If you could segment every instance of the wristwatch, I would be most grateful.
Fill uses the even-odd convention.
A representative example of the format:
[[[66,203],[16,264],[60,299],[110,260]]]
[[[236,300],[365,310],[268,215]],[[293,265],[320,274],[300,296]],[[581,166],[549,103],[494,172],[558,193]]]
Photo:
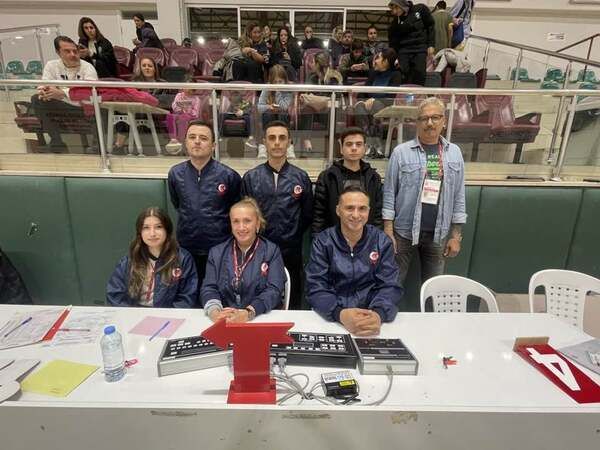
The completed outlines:
[[[256,312],[254,308],[252,306],[248,306],[244,309],[248,312],[248,319],[249,321],[253,320],[256,316]]]

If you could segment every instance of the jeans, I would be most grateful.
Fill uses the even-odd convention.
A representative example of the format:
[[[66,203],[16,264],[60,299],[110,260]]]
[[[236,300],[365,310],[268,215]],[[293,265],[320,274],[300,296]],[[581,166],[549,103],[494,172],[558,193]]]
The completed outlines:
[[[399,281],[402,286],[404,284],[413,255],[418,251],[421,267],[421,284],[431,277],[443,274],[445,265],[445,260],[443,255],[445,240],[438,244],[434,243],[434,233],[421,231],[418,245],[413,246],[411,240],[402,237],[394,232],[397,245],[397,251],[396,258],[399,268]]]

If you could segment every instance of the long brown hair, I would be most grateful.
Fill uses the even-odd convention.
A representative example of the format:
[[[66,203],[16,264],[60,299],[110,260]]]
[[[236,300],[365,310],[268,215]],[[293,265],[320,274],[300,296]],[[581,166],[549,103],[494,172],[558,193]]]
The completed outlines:
[[[156,63],[152,58],[146,57],[141,57],[136,63],[134,69],[134,73],[132,81],[139,81],[143,82],[146,81],[142,72],[141,67],[142,61],[147,60],[151,61],[153,65],[155,73],[154,74],[154,81],[159,81],[160,77],[160,72],[158,67]]]
[[[157,263],[161,265],[156,268],[155,272],[160,274],[161,282],[166,285],[171,284],[173,277],[173,270],[179,267],[178,254],[178,245],[173,232],[173,225],[169,216],[160,207],[150,207],[141,211],[136,220],[136,234],[129,247],[129,275],[128,294],[132,299],[136,299],[140,297],[146,279],[150,255],[147,245],[143,241],[141,234],[143,228],[144,222],[147,217],[154,217],[158,218],[165,229],[166,233],[166,239]]]
[[[87,17],[82,17],[79,22],[78,29],[78,35],[81,40],[90,41],[82,26],[86,23],[91,23],[94,27],[96,31],[96,43],[105,38],[104,37],[95,22],[91,18]]]
[[[277,64],[272,66],[268,74],[268,84],[274,84],[275,79],[280,78],[278,79],[283,79],[286,85],[289,81],[287,73],[285,69],[282,65]],[[275,103],[275,91],[268,91],[267,98],[267,104],[271,104]]]

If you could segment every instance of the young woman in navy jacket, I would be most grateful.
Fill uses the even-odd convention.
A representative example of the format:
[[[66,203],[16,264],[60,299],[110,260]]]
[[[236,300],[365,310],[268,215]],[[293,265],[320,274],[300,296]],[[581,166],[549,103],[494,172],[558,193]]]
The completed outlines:
[[[231,227],[233,236],[226,241],[211,248],[209,253],[205,276],[200,293],[201,300],[207,315],[214,321],[225,319],[236,322],[245,322],[251,320],[256,316],[268,312],[281,304],[285,283],[285,276],[283,260],[278,246],[259,235],[266,223],[255,199],[246,197],[231,207],[230,214]]]
[[[107,303],[114,306],[137,306],[171,308],[192,308],[196,302],[198,285],[197,274],[193,258],[185,249],[179,248],[173,232],[173,225],[168,215],[158,207],[149,207],[140,213],[136,222],[136,235],[130,245],[129,253],[119,261],[107,285],[106,292]]]

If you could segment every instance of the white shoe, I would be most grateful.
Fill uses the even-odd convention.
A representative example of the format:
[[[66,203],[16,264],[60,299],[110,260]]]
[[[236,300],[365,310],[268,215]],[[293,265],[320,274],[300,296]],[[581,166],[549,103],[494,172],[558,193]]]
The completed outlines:
[[[257,158],[266,159],[267,159],[267,154],[266,147],[264,144],[260,144],[259,143],[258,148]]]
[[[250,136],[245,140],[244,144],[247,150],[252,150],[257,148],[256,141],[255,143],[254,137]]]
[[[172,155],[176,155],[180,153],[182,146],[182,144],[175,139],[171,139],[165,146],[165,150],[167,154]]]
[[[296,157],[293,144],[290,144],[287,149],[287,158],[290,159],[295,159]]]

